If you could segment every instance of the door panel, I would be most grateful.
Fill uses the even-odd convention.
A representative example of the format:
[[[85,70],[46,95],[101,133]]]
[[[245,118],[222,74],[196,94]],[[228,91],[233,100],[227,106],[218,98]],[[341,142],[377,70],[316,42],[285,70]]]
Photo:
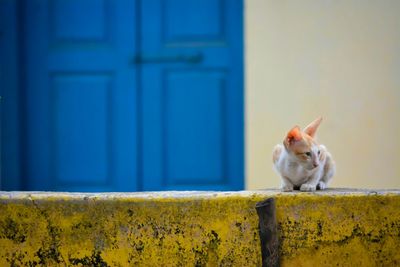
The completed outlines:
[[[136,111],[135,70],[131,68],[129,60],[135,53],[135,6],[132,1],[114,1],[108,0],[94,1],[71,1],[59,0],[53,1],[32,0],[25,1],[24,14],[26,26],[24,52],[26,56],[25,109],[25,132],[24,169],[27,189],[32,190],[129,191],[137,190],[136,169],[137,156],[136,151]]]
[[[51,33],[54,40],[64,42],[104,42],[111,29],[109,24],[112,18],[112,13],[107,13],[113,8],[112,3],[106,0],[87,0],[83,1],[79,0],[52,0],[49,3]],[[82,12],[84,10],[87,12]]]
[[[181,43],[179,44],[196,42],[207,43],[214,42],[223,40],[224,21],[223,20],[225,11],[222,0],[195,0],[190,2],[183,0],[168,0],[161,3],[162,5],[162,18],[164,19],[163,24],[164,26],[162,30],[165,39],[165,43],[171,44],[176,43]]]
[[[24,189],[32,190],[95,191],[185,190],[232,190],[243,189],[243,87],[242,0],[236,0],[135,0],[31,0],[23,2],[23,54],[24,58],[22,104],[23,108],[22,165]]]
[[[165,152],[164,158],[166,163],[164,176],[168,185],[201,184],[216,184],[221,183],[226,175],[225,170],[225,144],[224,140],[225,132],[225,118],[224,101],[225,85],[222,73],[203,71],[203,72],[174,71],[167,74],[165,88],[163,116],[162,120],[165,124],[164,148]]]
[[[243,96],[242,63],[242,1],[210,1],[198,0],[190,1],[170,0],[166,1],[156,0],[141,1],[142,18],[141,25],[141,57],[144,63],[141,68],[143,139],[143,186],[145,190],[180,189],[234,190],[243,188]],[[181,60],[195,57],[198,60]]]
[[[53,164],[57,171],[55,179],[62,184],[75,183],[101,184],[105,185],[109,177],[109,157],[112,153],[111,148],[112,132],[109,128],[111,116],[112,116],[110,98],[112,77],[109,75],[88,75],[57,75],[52,78],[51,88],[53,95],[54,93],[51,113],[55,115],[52,127],[54,138],[54,143]],[[94,135],[94,129],[97,129]]]

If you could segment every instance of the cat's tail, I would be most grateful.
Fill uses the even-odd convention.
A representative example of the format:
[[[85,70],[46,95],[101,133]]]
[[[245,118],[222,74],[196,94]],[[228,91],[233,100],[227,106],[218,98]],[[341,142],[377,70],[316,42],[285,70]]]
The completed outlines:
[[[282,152],[283,146],[279,144],[275,146],[273,150],[272,157],[273,164],[275,165],[276,163],[279,159]]]
[[[336,165],[332,158],[331,154],[330,153],[326,151],[326,159],[324,167],[324,174],[320,181],[322,181],[327,185],[329,183],[336,171]]]

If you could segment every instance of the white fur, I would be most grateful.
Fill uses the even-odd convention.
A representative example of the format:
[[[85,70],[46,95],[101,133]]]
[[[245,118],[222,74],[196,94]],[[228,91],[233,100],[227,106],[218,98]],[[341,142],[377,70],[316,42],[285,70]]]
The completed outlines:
[[[275,147],[274,152],[279,153],[279,156],[274,163],[274,168],[280,175],[282,179],[281,189],[284,191],[292,191],[294,186],[299,187],[301,191],[315,191],[318,187],[322,190],[326,189],[328,184],[335,172],[335,166],[331,156],[324,145],[314,145],[311,150],[312,152],[312,158],[306,162],[301,162],[291,153],[287,150],[285,146],[279,144]],[[321,156],[317,155],[320,150]],[[316,167],[313,165],[319,165]]]

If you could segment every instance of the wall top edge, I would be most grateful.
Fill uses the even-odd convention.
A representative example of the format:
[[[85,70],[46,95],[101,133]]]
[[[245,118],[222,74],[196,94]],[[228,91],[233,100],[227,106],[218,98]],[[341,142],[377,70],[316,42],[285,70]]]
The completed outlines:
[[[291,196],[301,196],[305,197],[310,196],[360,196],[383,195],[400,195],[400,189],[366,189],[344,188],[332,188],[324,191],[308,192],[302,192],[298,191],[288,192],[282,192],[278,189],[272,189],[245,191],[173,191],[151,192],[110,192],[102,193],[58,192],[36,191],[0,191],[0,200],[13,199],[18,200],[31,199],[38,200],[42,199],[79,200],[87,200],[91,199],[100,200],[129,200],[140,199],[144,200],[153,199],[182,199],[186,198],[191,199],[200,199],[232,197],[249,198],[253,198]]]

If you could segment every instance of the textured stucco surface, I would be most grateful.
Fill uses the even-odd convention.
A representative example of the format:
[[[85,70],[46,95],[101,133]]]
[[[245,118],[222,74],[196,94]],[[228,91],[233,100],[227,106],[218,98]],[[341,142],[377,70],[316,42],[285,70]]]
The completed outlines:
[[[281,246],[280,250],[282,266],[395,266],[400,264],[400,191],[331,190],[317,193],[282,193],[273,190],[263,191],[223,192],[186,192],[82,194],[26,192],[0,192],[0,266],[31,266],[40,265],[55,266],[260,266],[261,258],[258,230],[258,218],[254,207],[257,202],[268,197],[276,197],[276,202]]]

